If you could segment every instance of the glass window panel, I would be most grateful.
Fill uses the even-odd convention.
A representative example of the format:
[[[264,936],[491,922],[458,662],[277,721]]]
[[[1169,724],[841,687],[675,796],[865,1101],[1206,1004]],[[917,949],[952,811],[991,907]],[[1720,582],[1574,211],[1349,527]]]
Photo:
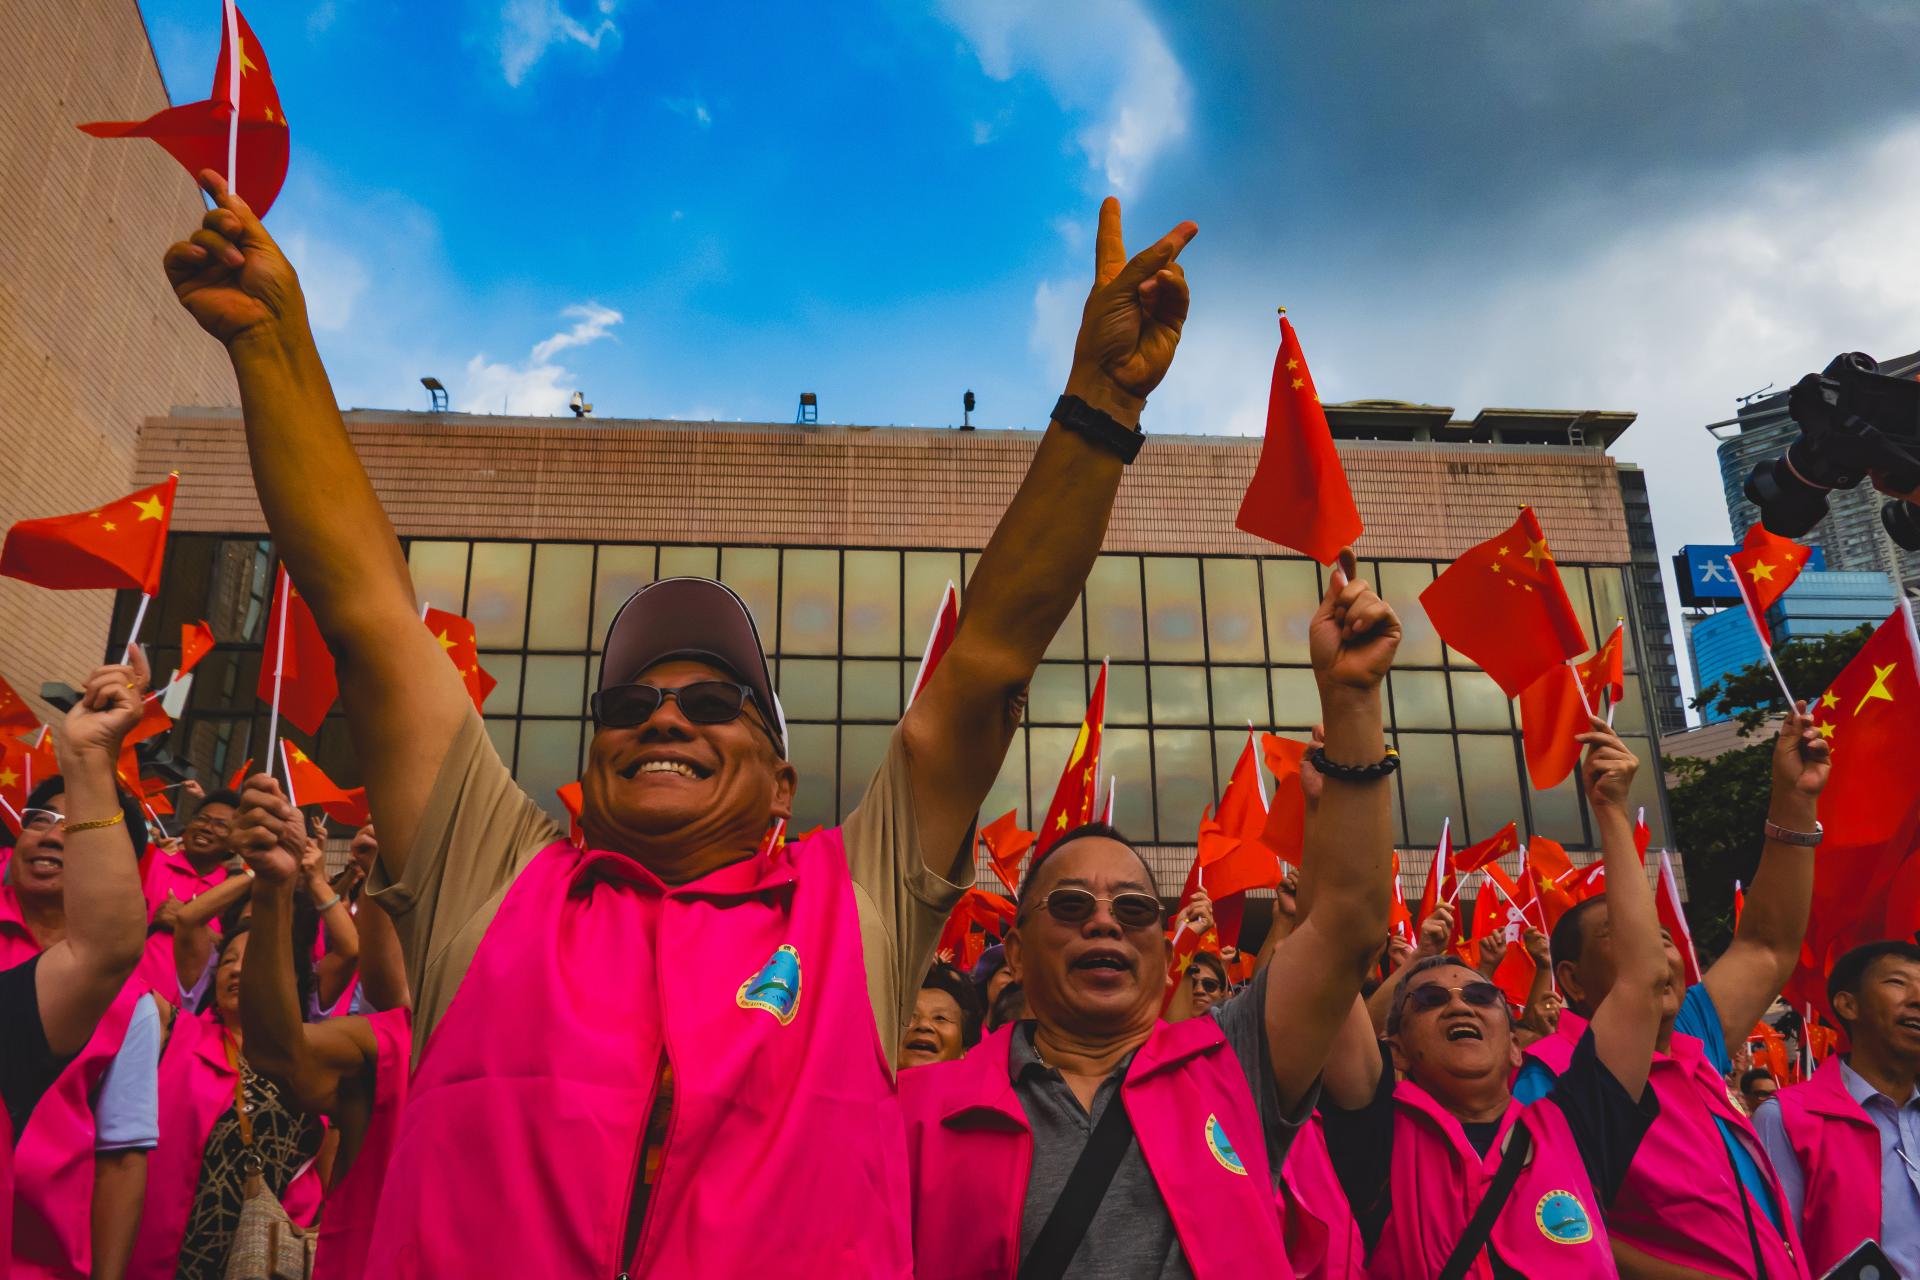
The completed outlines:
[[[748,606],[764,650],[774,651],[778,604],[778,551],[770,548],[730,548],[723,549],[721,561],[721,580],[738,594]]]
[[[837,821],[834,810],[836,799],[836,728],[832,725],[789,724],[791,758],[799,774],[793,815],[788,828],[797,835],[818,827],[831,827]]]
[[[1144,635],[1138,557],[1101,555],[1096,561],[1085,587],[1089,653],[1095,656],[1123,660],[1139,660],[1145,658]]]
[[[1419,595],[1432,582],[1433,574],[1432,565],[1422,563],[1386,563],[1379,566],[1379,577],[1375,583],[1384,598],[1395,610],[1402,623],[1402,638],[1395,660],[1397,667],[1441,664],[1442,646],[1438,634],[1419,601]]]
[[[1590,643],[1597,643],[1591,596],[1588,588],[1585,570],[1575,567],[1561,567],[1560,575],[1576,615]],[[1612,618],[1608,618],[1605,630],[1610,630]],[[1599,637],[1604,638],[1605,631],[1601,631]]]
[[[1081,599],[1076,597],[1073,607],[1050,642],[1044,656],[1053,660],[1081,660],[1085,651],[1084,636],[1083,607]]]
[[[408,548],[408,559],[417,603],[460,614],[464,608],[468,546],[465,542],[415,540]]]
[[[586,712],[584,687],[586,659],[577,657],[545,655],[529,655],[526,660],[522,714],[529,715],[583,716]]]
[[[1451,724],[1444,673],[1395,669],[1390,675],[1394,723],[1400,728],[1448,728]]]
[[[839,820],[844,822],[864,797],[883,758],[893,731],[893,726],[874,726],[848,725],[841,728],[841,761],[839,791]]]
[[[1159,839],[1163,842],[1186,842],[1194,840],[1203,809],[1214,801],[1210,735],[1207,731],[1167,730],[1154,731],[1154,746]]]
[[[982,821],[992,821],[1010,810],[1016,811],[1016,823],[1031,830],[1033,819],[1027,810],[1026,789],[1026,744],[1024,731],[1016,731],[999,773],[980,810]]]
[[[521,789],[560,823],[567,822],[565,810],[556,793],[557,788],[578,779],[582,724],[577,721],[521,721],[519,757],[515,775]]]
[[[1208,724],[1207,689],[1204,668],[1163,666],[1156,664],[1150,669],[1149,680],[1153,717],[1155,724]]]
[[[652,546],[610,545],[599,546],[597,558],[594,614],[590,634],[593,647],[599,649],[615,615],[633,593],[654,580],[656,552]]]
[[[835,720],[838,695],[836,664],[830,660],[806,660],[787,658],[780,660],[778,696],[788,720]]]
[[[1522,771],[1514,737],[1510,735],[1462,735],[1458,740],[1462,774],[1466,790],[1467,839],[1474,841],[1485,839],[1507,823],[1521,818],[1520,791]]]
[[[1656,767],[1650,744],[1646,737],[1623,737],[1624,746],[1641,762],[1630,787],[1628,803],[1630,807],[1644,806],[1650,833],[1650,850],[1658,850],[1670,848],[1659,793],[1660,770]]]
[[[1205,658],[1205,640],[1201,613],[1198,561],[1183,557],[1146,557],[1144,563],[1150,652],[1154,661],[1199,661]]]
[[[1644,734],[1647,729],[1641,677],[1634,675],[1626,675],[1623,680],[1623,696],[1614,715],[1614,723],[1616,730],[1623,734],[1634,733]]]
[[[1250,722],[1256,726],[1265,727],[1270,723],[1266,672],[1258,667],[1238,668],[1216,668],[1210,670],[1212,689],[1212,714],[1214,724],[1244,724]]]
[[[1456,724],[1463,728],[1509,729],[1513,726],[1509,716],[1510,702],[1503,691],[1490,677],[1478,672],[1456,672],[1451,674]]]
[[[1317,683],[1310,668],[1301,667],[1272,668],[1270,675],[1273,703],[1273,725],[1280,727],[1308,727],[1321,721],[1321,709]]]
[[[1569,847],[1587,844],[1579,803],[1579,774],[1577,768],[1558,784],[1546,791],[1532,790],[1529,782],[1532,822],[1531,831],[1554,839]]]
[[[473,547],[467,616],[474,622],[479,645],[483,647],[521,648],[525,637],[527,581],[531,555],[531,545],[510,543],[476,543]]]
[[[1108,670],[1106,709],[1106,721],[1110,724],[1146,724],[1148,719],[1148,703],[1146,687],[1146,669],[1143,665],[1111,664]]]
[[[1077,663],[1043,663],[1036,671],[1030,687],[1027,720],[1034,724],[1079,724],[1084,717],[1087,707],[1088,692],[1084,667]]]
[[[963,599],[968,585],[978,566],[981,553],[976,551],[963,552],[963,577],[960,585]]]
[[[512,768],[517,737],[518,721],[511,719],[489,717],[484,720],[484,725],[494,748],[503,763]]]
[[[910,656],[922,651],[942,595],[949,583],[959,585],[962,580],[962,563],[960,553],[911,551],[903,555],[904,589],[903,605],[908,652]]]
[[[1263,662],[1265,658],[1264,624],[1261,612],[1257,562],[1252,560],[1208,559],[1203,562],[1209,659],[1213,662]],[[1156,647],[1155,658],[1163,656]]]
[[[1466,843],[1458,828],[1463,814],[1451,736],[1441,734],[1397,733],[1396,738],[1401,760],[1400,774],[1409,846],[1430,849],[1437,844],[1444,820],[1453,819],[1456,846]]]
[[[843,618],[842,647],[846,654],[896,656],[902,653],[901,624],[899,600],[899,554],[889,551],[848,551],[844,558]]]
[[[485,702],[486,710],[496,714],[511,714],[518,708],[522,673],[522,658],[519,654],[481,653],[479,659],[481,667],[497,681],[496,686]]]
[[[1030,817],[1034,826],[1043,821],[1077,738],[1077,729],[1040,727],[1029,729]]]
[[[1105,785],[1115,788],[1115,825],[1132,837],[1151,840],[1155,828],[1151,782],[1150,735],[1145,729],[1118,730],[1110,729],[1103,734],[1101,768]],[[1100,802],[1104,806],[1106,798],[1103,794]]]
[[[662,546],[660,550],[659,575],[662,579],[683,576],[713,578],[717,575],[718,549],[710,546]]]
[[[1305,560],[1268,560],[1261,562],[1268,644],[1273,662],[1306,663],[1309,659],[1307,628],[1321,596],[1316,564]]]
[[[249,713],[253,708],[260,658],[257,652],[230,652],[217,649],[204,657],[193,673],[193,683],[189,691],[188,710],[195,716],[224,712]]]
[[[838,554],[832,551],[810,550],[788,550],[783,553],[780,648],[782,652],[828,654],[837,652],[838,592]]]
[[[586,648],[592,590],[593,550],[591,546],[553,543],[538,545],[535,556],[533,595],[529,612],[528,648],[577,650]]]
[[[1597,634],[1594,639],[1596,645],[1604,642],[1616,624],[1626,616],[1628,609],[1622,570],[1602,567],[1587,569],[1592,586]],[[1623,628],[1623,657],[1625,668],[1630,672],[1638,669],[1632,628]]]
[[[897,661],[851,661],[844,664],[842,675],[842,715],[844,719],[897,721],[901,714],[901,663]]]

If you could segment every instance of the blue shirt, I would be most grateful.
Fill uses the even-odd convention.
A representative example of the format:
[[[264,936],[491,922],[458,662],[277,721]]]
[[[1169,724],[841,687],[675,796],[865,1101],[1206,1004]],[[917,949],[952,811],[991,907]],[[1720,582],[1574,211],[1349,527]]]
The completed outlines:
[[[152,1149],[159,1137],[157,1067],[161,1044],[160,1024],[153,995],[149,994],[137,1002],[121,1045],[102,1077],[93,1102],[96,1129],[95,1152]]]
[[[1703,983],[1688,988],[1674,1026],[1675,1032],[1692,1036],[1703,1042],[1705,1058],[1723,1077],[1732,1067],[1718,1010]],[[1726,1122],[1715,1115],[1724,1145],[1743,1186],[1772,1222],[1777,1232],[1784,1232],[1783,1218],[1766,1180],[1750,1151]],[[1524,1063],[1511,1092],[1523,1105],[1545,1096],[1553,1085],[1553,1073],[1542,1063],[1530,1057]]]

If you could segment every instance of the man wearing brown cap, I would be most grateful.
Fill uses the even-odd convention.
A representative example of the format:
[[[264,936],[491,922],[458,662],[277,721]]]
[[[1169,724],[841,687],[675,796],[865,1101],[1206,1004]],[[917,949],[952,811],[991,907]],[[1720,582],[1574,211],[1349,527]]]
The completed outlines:
[[[346,710],[382,839],[374,896],[397,918],[417,998],[419,1065],[368,1259],[369,1274],[906,1275],[904,1150],[887,1057],[948,909],[969,880],[972,823],[1011,741],[1028,681],[1093,566],[1124,464],[1139,449],[1138,413],[1174,356],[1189,297],[1176,257],[1196,230],[1186,222],[1129,262],[1114,200],[1101,208],[1095,273],[1067,386],[1021,487],[978,563],[954,643],[900,724],[864,799],[841,828],[789,844],[778,838],[808,761],[788,761],[785,729],[750,614],[727,588],[701,579],[667,579],[636,594],[611,624],[583,779],[585,849],[572,847],[506,774],[456,673],[418,622],[405,559],[345,431],[309,333],[296,275],[247,207],[204,174],[217,206],[165,262],[182,305],[229,349],[240,387],[257,488],[274,540],[337,658]]]

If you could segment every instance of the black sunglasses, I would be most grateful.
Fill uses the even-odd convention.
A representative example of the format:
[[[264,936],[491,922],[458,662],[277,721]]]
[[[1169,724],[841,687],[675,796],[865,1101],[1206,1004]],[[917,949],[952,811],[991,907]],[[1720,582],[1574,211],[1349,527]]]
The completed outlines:
[[[672,699],[689,721],[702,724],[728,723],[740,717],[748,700],[754,696],[748,685],[716,680],[694,682],[675,688],[663,688],[646,684],[617,685],[594,693],[590,705],[595,723],[602,727],[633,727],[645,723],[667,699]]]
[[[1107,902],[1116,921],[1125,928],[1140,929],[1158,925],[1164,910],[1159,899],[1151,894],[1135,891],[1123,892],[1111,898],[1102,898],[1082,889],[1062,888],[1051,891],[1037,904],[1059,922],[1070,925],[1083,923],[1093,916],[1098,904]]]
[[[1503,1006],[1506,998],[1504,992],[1495,984],[1484,981],[1472,981],[1460,987],[1451,987],[1438,983],[1430,983],[1413,987],[1408,993],[1406,1002],[1409,1009],[1419,1012],[1432,1012],[1447,1007],[1456,991],[1467,1005],[1476,1008],[1491,1008]]]
[[[1197,965],[1189,967],[1185,976],[1191,981],[1205,994],[1213,994],[1219,992],[1224,984],[1217,978],[1208,973],[1203,967]]]

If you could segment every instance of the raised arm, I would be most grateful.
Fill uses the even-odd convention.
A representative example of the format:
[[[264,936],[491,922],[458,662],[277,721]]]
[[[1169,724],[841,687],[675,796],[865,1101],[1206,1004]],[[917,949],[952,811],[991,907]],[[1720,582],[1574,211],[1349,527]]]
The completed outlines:
[[[359,935],[353,915],[346,906],[343,894],[333,887],[325,873],[325,848],[319,833],[308,832],[299,868],[299,891],[307,896],[319,919],[325,941],[325,950],[314,968],[319,1006],[323,1010],[333,1008],[356,973],[359,957]]]
[[[1817,849],[1768,837],[1730,946],[1702,977],[1717,1009],[1728,1049],[1739,1044],[1780,992],[1796,966],[1809,917]],[[1780,829],[1810,835],[1816,831],[1817,801],[1829,775],[1830,749],[1813,725],[1803,701],[1782,722],[1772,756],[1772,786],[1768,821]]]
[[[56,737],[56,750],[64,782],[68,821],[63,842],[66,936],[43,953],[35,972],[36,995],[47,1043],[56,1056],[78,1054],[141,958],[146,934],[146,908],[135,854],[113,775],[124,737],[139,722],[149,672],[144,654],[135,647],[130,665],[107,665],[94,670]]]
[[[986,547],[970,582],[955,638],[935,673],[902,721],[924,853],[932,872],[951,878],[978,808],[1001,769],[1033,672],[1084,586],[1105,534],[1123,466],[1117,455],[1055,422],[1044,435],[1024,480]],[[1188,288],[1176,258],[1198,228],[1186,221],[1130,261],[1125,257],[1118,201],[1108,197],[1100,209],[1094,285],[1085,307],[1066,391],[1137,431],[1142,405],[1169,369],[1188,309]]]
[[[457,672],[419,621],[406,562],[398,540],[349,439],[309,329],[297,274],[244,201],[228,193],[219,175],[206,171],[200,180],[217,204],[191,236],[168,249],[164,265],[177,297],[198,323],[227,346],[240,392],[255,485],[274,543],[333,653],[358,760],[368,781],[370,804],[388,838],[382,848],[389,874],[398,878],[433,781],[471,704]]]
[[[174,961],[180,992],[190,991],[206,972],[207,962],[213,950],[213,935],[209,924],[234,903],[246,897],[251,891],[251,874],[233,876],[183,903],[169,898]]]
[[[1354,1009],[1363,981],[1388,934],[1392,846],[1389,774],[1363,780],[1328,775],[1306,817],[1299,924],[1276,948],[1267,985],[1266,1028],[1276,1083],[1283,1106],[1295,1106],[1321,1073],[1336,1036]],[[1334,766],[1363,767],[1382,761],[1386,749],[1379,691],[1399,644],[1401,625],[1390,607],[1356,573],[1350,548],[1330,576],[1329,587],[1309,626],[1310,651],[1320,691],[1325,758]]]
[[[1593,1015],[1590,1023],[1597,1055],[1631,1097],[1640,1098],[1648,1077],[1664,1007],[1671,995],[1671,975],[1652,891],[1634,844],[1632,822],[1628,814],[1628,790],[1639,763],[1603,720],[1594,716],[1590,731],[1578,737],[1589,748],[1582,764],[1582,779],[1600,838],[1606,874],[1607,915],[1616,968],[1614,984]]]

